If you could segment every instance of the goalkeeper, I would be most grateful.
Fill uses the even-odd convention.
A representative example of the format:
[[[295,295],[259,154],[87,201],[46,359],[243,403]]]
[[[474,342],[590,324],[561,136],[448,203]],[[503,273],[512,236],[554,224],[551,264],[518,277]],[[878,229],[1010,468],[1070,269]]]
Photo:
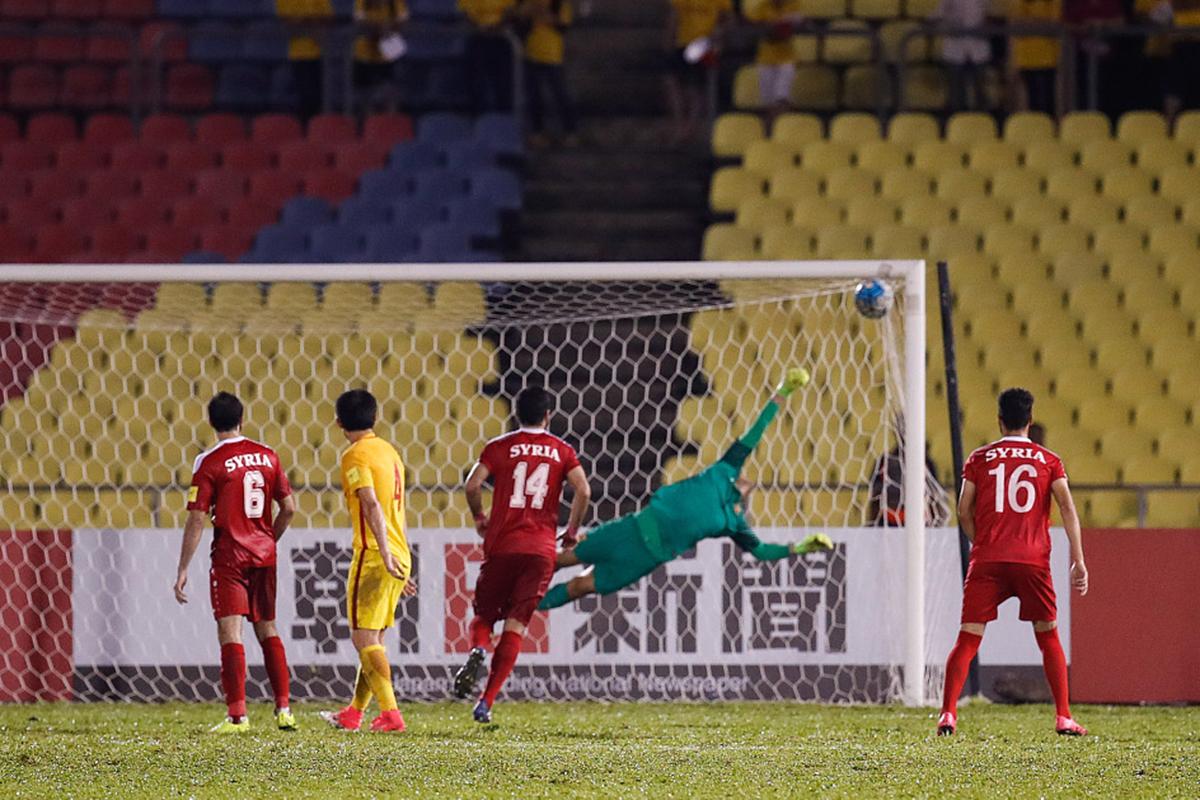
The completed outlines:
[[[570,580],[551,587],[537,608],[544,610],[555,608],[589,594],[610,594],[632,584],[666,562],[694,547],[702,539],[729,536],[734,543],[760,560],[778,560],[788,556],[832,549],[832,542],[825,534],[814,534],[791,546],[763,542],[753,533],[745,516],[752,482],[739,477],[743,465],[788,396],[809,382],[809,374],[802,368],[791,369],[749,431],[733,444],[718,463],[684,481],[660,488],[641,511],[605,524],[557,555],[557,567],[589,564],[595,568]]]

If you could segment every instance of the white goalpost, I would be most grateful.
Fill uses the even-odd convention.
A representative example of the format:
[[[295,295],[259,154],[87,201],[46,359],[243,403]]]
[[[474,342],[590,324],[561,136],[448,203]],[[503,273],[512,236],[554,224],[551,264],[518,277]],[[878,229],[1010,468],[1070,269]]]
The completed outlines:
[[[538,616],[508,692],[537,699],[769,699],[924,704],[937,692],[928,673],[934,617],[944,617],[944,597],[928,598],[927,518],[946,520],[948,498],[926,468],[926,322],[924,261],[833,262],[180,265],[0,265],[0,573],[10,577],[0,596],[12,611],[0,624],[9,646],[0,660],[0,702],[48,699],[111,700],[213,699],[217,650],[205,597],[178,608],[169,597],[190,463],[209,438],[203,407],[216,389],[234,390],[247,402],[247,434],[278,450],[296,490],[301,513],[280,545],[279,614],[299,699],[343,696],[354,669],[338,591],[349,557],[330,404],[352,385],[370,388],[381,400],[380,435],[394,442],[408,467],[408,519],[420,592],[400,609],[396,681],[400,697],[440,700],[464,649],[469,595],[481,559],[461,491],[463,477],[486,440],[509,427],[509,400],[526,381],[543,381],[560,400],[554,428],[576,446],[593,483],[588,528],[637,509],[657,487],[698,472],[734,440],[786,366],[804,364],[814,373],[814,384],[785,409],[748,463],[760,487],[751,503],[751,521],[765,540],[789,541],[808,530],[829,531],[838,546],[828,555],[760,565],[722,540],[710,540],[628,591]],[[891,282],[895,306],[881,320],[865,319],[854,310],[853,287],[869,277]],[[889,490],[904,499],[902,530],[876,525],[873,508]],[[875,485],[876,463],[891,451],[903,460],[903,486]],[[166,623],[162,641],[141,641],[132,620],[149,614]],[[202,595],[207,557],[201,553],[191,585]],[[250,645],[251,692],[264,683]],[[57,664],[67,681],[46,683],[46,663]]]

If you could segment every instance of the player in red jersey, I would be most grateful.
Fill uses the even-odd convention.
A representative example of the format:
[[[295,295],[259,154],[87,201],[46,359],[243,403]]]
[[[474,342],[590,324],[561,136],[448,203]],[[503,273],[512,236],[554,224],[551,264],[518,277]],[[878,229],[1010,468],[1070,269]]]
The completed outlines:
[[[586,474],[572,446],[547,431],[554,398],[542,387],[528,387],[517,396],[516,409],[520,429],[488,442],[466,482],[465,493],[479,533],[483,538],[484,561],[475,589],[474,606],[475,616],[470,625],[472,649],[464,666],[455,674],[455,694],[463,698],[472,693],[496,622],[504,619],[503,633],[493,655],[486,686],[474,710],[474,720],[483,723],[491,722],[491,709],[517,658],[523,634],[555,571],[557,521],[563,482],[569,483],[574,492],[564,543],[573,545],[591,496]],[[490,516],[483,513],[482,486],[490,476],[494,482]]]
[[[1059,734],[1082,736],[1088,732],[1073,720],[1069,710],[1067,664],[1056,630],[1056,599],[1050,571],[1050,505],[1052,496],[1059,508],[1070,545],[1071,585],[1082,595],[1088,591],[1088,576],[1084,560],[1079,522],[1061,458],[1028,438],[1034,399],[1029,391],[1013,387],[999,394],[1000,439],[974,451],[965,465],[958,509],[961,528],[973,544],[964,588],[961,632],[946,664],[943,707],[937,725],[938,736],[955,734],[957,722],[957,703],[969,666],[979,647],[987,623],[997,618],[997,606],[1012,596],[1020,600],[1020,619],[1032,623],[1056,707],[1056,729]]]
[[[274,450],[241,435],[243,405],[234,395],[221,391],[208,404],[208,417],[219,441],[195,460],[187,506],[189,513],[185,527],[174,593],[178,603],[186,603],[187,568],[199,544],[207,517],[211,515],[214,531],[211,550],[210,595],[221,648],[221,681],[228,708],[228,718],[211,730],[216,733],[240,733],[249,729],[245,696],[245,654],[242,642],[243,616],[251,621],[263,651],[265,664],[275,699],[277,726],[284,730],[294,730],[297,724],[289,708],[289,674],[284,648],[275,626],[276,544],[287,528],[296,510],[291,487]],[[279,504],[279,514],[272,516],[271,500]]]

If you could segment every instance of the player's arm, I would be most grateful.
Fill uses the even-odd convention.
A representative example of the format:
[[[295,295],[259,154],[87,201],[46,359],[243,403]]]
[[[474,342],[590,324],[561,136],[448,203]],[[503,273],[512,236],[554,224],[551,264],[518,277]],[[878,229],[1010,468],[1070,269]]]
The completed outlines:
[[[1080,522],[1067,479],[1063,477],[1055,480],[1051,485],[1051,491],[1059,508],[1070,546],[1071,574],[1072,586],[1082,595],[1086,595],[1090,583],[1084,559]]]
[[[361,487],[356,490],[356,495],[365,521],[376,541],[386,571],[395,578],[404,580],[407,576],[390,550],[386,522],[382,505],[379,501],[373,487]]]
[[[279,506],[277,513],[273,521],[273,535],[277,542],[285,533],[294,517],[296,509],[296,503],[293,495],[289,494],[281,498],[277,501]]]
[[[205,523],[206,512],[194,509],[189,511],[188,517],[185,524],[177,573],[177,579],[174,586],[174,592],[177,602],[181,604],[188,602],[185,591],[187,580],[187,571],[191,561],[200,543]]]
[[[960,528],[969,541],[973,543],[975,538],[975,520],[974,515],[977,492],[974,482],[964,478],[958,504],[958,512]]]
[[[811,534],[802,541],[788,545],[763,542],[747,527],[742,527],[730,537],[737,546],[761,561],[774,561],[793,555],[813,553],[832,549],[833,543],[827,535],[822,533]]]
[[[568,472],[566,478],[573,491],[573,496],[566,530],[561,538],[564,547],[571,547],[578,542],[578,531],[581,526],[591,498],[591,491],[587,476],[582,466],[577,465]]]
[[[483,506],[483,487],[490,474],[489,469],[481,462],[477,462],[469,474],[464,489],[468,505],[478,534],[482,537],[486,535],[487,516]]]

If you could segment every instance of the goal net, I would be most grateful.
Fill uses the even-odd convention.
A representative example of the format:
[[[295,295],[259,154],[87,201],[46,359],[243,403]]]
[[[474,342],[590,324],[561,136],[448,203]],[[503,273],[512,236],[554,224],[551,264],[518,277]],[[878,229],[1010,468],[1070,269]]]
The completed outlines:
[[[345,440],[334,423],[333,400],[347,388],[368,387],[382,403],[378,433],[396,445],[407,467],[407,519],[419,594],[403,600],[388,642],[402,699],[442,700],[468,646],[471,593],[482,556],[460,486],[485,442],[510,428],[511,400],[525,384],[543,384],[558,398],[551,428],[578,449],[594,490],[588,527],[637,510],[658,486],[690,476],[714,461],[751,422],[788,366],[806,365],[814,381],[792,397],[748,462],[745,474],[757,482],[749,516],[763,540],[787,542],[823,530],[837,543],[830,553],[761,564],[725,539],[711,539],[627,589],[536,616],[507,696],[548,699],[788,699],[855,702],[918,701],[931,695],[925,668],[936,616],[954,598],[925,596],[935,568],[925,556],[924,527],[947,520],[946,494],[903,443],[924,440],[922,264],[856,264],[315,267],[0,267],[0,701],[217,699],[220,656],[206,590],[207,537],[191,567],[189,604],[177,605],[171,592],[193,458],[215,440],[205,420],[205,404],[217,390],[235,391],[247,407],[244,433],[278,450],[295,490],[299,513],[279,546],[277,618],[293,670],[293,697],[326,700],[346,697],[356,665],[343,603],[351,543],[337,465]],[[895,306],[882,320],[865,319],[854,310],[853,286],[867,276],[884,276],[895,285]],[[248,643],[251,698],[269,696],[258,648]],[[902,521],[880,510],[920,495]],[[918,470],[878,469],[881,457],[921,465]],[[941,582],[953,583],[954,563],[937,565]],[[74,283],[100,274],[112,282]],[[776,276],[729,281],[729,275]]]

